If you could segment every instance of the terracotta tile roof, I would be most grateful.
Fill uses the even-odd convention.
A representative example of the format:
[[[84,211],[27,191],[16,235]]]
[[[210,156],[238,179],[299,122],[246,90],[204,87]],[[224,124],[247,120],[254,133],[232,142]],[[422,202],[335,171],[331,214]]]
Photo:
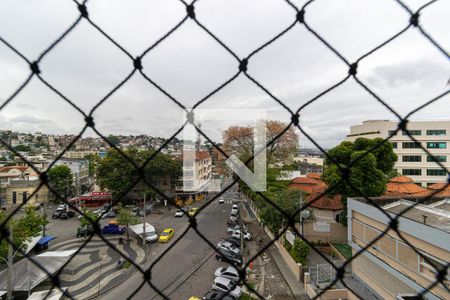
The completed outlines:
[[[8,172],[9,170],[16,169],[23,172],[24,171],[28,169],[30,167],[26,166],[6,166],[1,168],[0,167],[0,172]]]
[[[450,197],[450,184],[444,183],[437,183],[432,185],[431,184],[428,188],[430,189],[419,193],[415,194],[415,196],[427,196],[432,195],[436,197]],[[442,191],[437,192],[435,191],[440,190]]]
[[[321,193],[315,193],[308,196],[307,199],[308,202],[312,202],[310,206],[315,208],[331,210],[340,210],[344,208],[344,207],[341,200],[342,199],[341,195],[325,195],[321,196],[320,197]]]
[[[393,178],[389,180],[386,187],[387,187],[386,191],[385,196],[397,195],[401,194],[406,195],[414,195],[427,191],[426,189],[415,184],[411,178],[404,176],[399,176]]]
[[[297,177],[293,179],[292,178],[291,183],[300,184],[306,184],[317,185],[319,180],[306,177]]]
[[[305,177],[297,177],[293,179],[292,179],[289,185],[288,184],[289,188],[291,188],[303,191],[308,194],[319,193],[324,191],[327,186],[323,181],[311,178]]]
[[[321,175],[323,174],[317,173],[310,173],[305,176],[308,178],[319,180],[321,181]]]
[[[396,176],[398,177],[394,177],[389,180],[389,182],[398,183],[400,183],[413,182],[413,181],[410,177],[404,176]]]

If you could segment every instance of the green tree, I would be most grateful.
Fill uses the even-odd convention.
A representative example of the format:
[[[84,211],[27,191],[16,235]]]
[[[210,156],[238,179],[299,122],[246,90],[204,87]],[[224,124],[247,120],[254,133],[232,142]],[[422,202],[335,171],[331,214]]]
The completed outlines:
[[[122,225],[126,226],[127,238],[128,241],[129,239],[129,225],[134,225],[139,223],[139,219],[131,210],[121,207],[120,208],[116,218],[119,224]]]
[[[120,140],[118,136],[112,135],[110,135],[112,134],[108,135],[107,139],[112,145],[117,146],[120,142]]]
[[[274,196],[270,198],[274,203],[286,213],[294,219],[298,219],[293,213],[300,208],[300,200],[303,196],[303,193],[301,191],[293,189],[284,189],[276,192]],[[272,232],[277,233],[283,226],[287,224],[286,216],[279,210],[270,204],[270,203],[265,204],[261,210],[260,217],[262,221]]]
[[[347,221],[346,214],[346,209],[347,197],[352,196],[365,196],[372,197],[382,195],[386,190],[386,181],[396,173],[393,169],[394,165],[397,160],[397,156],[393,151],[392,144],[379,138],[375,139],[357,138],[354,143],[346,141],[328,151],[328,153],[338,165],[328,158],[325,160],[324,171],[322,178],[329,186],[334,186],[341,181],[343,175],[338,166],[344,169],[348,167],[351,162],[359,158],[349,169],[348,180],[341,183],[336,188],[331,191],[332,194],[341,194],[344,207],[341,217],[341,221],[345,226]],[[373,149],[376,145],[377,149]]]
[[[69,167],[65,165],[58,165],[51,168],[48,172],[48,176],[49,184],[57,193],[59,197],[54,196],[56,200],[60,197],[65,198],[69,197],[71,195],[73,180],[73,176]]]
[[[358,190],[365,196],[380,196],[385,192],[388,175],[392,172],[397,157],[393,150],[392,146],[389,142],[385,142],[381,139],[376,139],[372,140],[364,138],[358,138],[354,143],[348,142],[344,142],[330,150],[328,153],[341,168],[345,168],[349,166],[351,162],[359,158],[350,168],[348,181],[345,181],[330,193],[335,194],[341,194],[346,197],[351,196],[362,196]],[[337,165],[333,163],[330,159],[326,159],[324,171],[322,178],[330,187],[335,185],[342,179],[342,174]],[[375,150],[370,150],[378,143],[383,143]],[[353,185],[356,189],[352,188]],[[370,153],[365,152],[370,151]]]
[[[19,151],[27,152],[31,151],[31,147],[26,145],[24,145],[20,144],[22,145],[18,145],[13,148],[17,151]]]
[[[91,177],[95,175],[95,173],[97,166],[100,161],[100,158],[98,154],[89,154],[85,157],[88,161],[89,176]]]
[[[80,224],[81,227],[85,227],[91,225],[97,221],[99,217],[98,215],[84,208],[82,211],[83,215],[79,218]]]
[[[300,238],[296,238],[294,244],[289,251],[295,262],[300,263],[304,266],[306,265],[308,255],[310,250],[310,246]]]
[[[139,177],[138,172],[132,164],[115,149],[110,149],[105,158],[101,159],[96,168],[96,176],[97,182],[102,189],[106,189],[112,192],[113,197],[116,197],[130,187]],[[178,179],[181,174],[181,164],[164,154],[158,153],[149,161],[144,170],[144,175],[147,181],[156,185],[159,180],[169,177],[172,181]],[[150,156],[154,154],[154,150],[139,151],[134,148],[125,150],[126,155],[140,167]],[[138,185],[134,188],[140,194],[149,189],[141,180]]]
[[[44,228],[48,223],[46,216],[39,215],[33,208],[27,208],[25,211],[25,216],[17,219],[10,219],[7,223],[7,227],[12,228],[13,234],[13,240],[14,248],[16,249],[23,246],[32,237],[37,235],[42,232]],[[0,243],[0,258],[6,258],[8,251],[8,244],[5,239],[2,239]],[[0,211],[0,223],[4,222],[6,218],[6,214],[2,211]]]

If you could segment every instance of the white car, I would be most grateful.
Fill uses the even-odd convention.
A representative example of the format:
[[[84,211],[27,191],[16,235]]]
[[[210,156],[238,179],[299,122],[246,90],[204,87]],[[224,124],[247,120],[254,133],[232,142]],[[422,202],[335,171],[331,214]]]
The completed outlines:
[[[224,198],[222,197],[220,197],[218,201],[218,203],[223,204],[224,202]]]
[[[222,242],[218,243],[217,247],[218,247],[220,251],[220,247],[221,248],[228,250],[234,253],[235,254],[240,254],[240,248],[237,247],[229,242],[223,241],[225,242]]]
[[[68,206],[66,204],[62,204],[58,206],[56,210],[56,211],[60,212],[58,211],[64,211],[68,210]]]
[[[232,209],[239,210],[239,205],[237,204],[233,204],[232,207]]]
[[[235,208],[232,208],[230,214],[232,216],[237,216],[239,212],[239,210]]]
[[[239,225],[237,225],[233,227],[228,227],[227,229],[227,233],[230,234],[234,232],[235,230],[239,230],[240,229]]]
[[[184,213],[183,212],[181,209],[178,209],[175,213],[175,217],[183,217]]]
[[[212,285],[212,288],[218,290],[229,292],[230,295],[236,299],[240,298],[242,294],[242,291],[240,287],[235,284],[237,283],[235,283],[229,279],[224,277],[216,277]]]
[[[228,267],[224,267],[216,269],[215,274],[214,272],[214,277],[223,277],[228,279],[236,283],[240,281],[240,279],[238,271],[234,268],[230,266]]]
[[[235,230],[231,233],[231,237],[238,239],[242,238],[241,237],[241,231],[239,230]],[[250,233],[248,232],[244,232],[243,238],[247,241],[251,240],[252,237]]]

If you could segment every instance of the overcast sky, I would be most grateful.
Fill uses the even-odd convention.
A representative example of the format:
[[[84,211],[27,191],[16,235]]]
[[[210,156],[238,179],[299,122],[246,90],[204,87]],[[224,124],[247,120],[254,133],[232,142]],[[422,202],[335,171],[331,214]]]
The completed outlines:
[[[403,115],[449,88],[446,84],[450,76],[450,61],[423,37],[417,29],[412,28],[403,35],[361,62],[358,68],[358,76],[396,110]],[[298,23],[292,30],[250,59],[247,72],[262,84],[294,111],[313,97],[345,77],[348,71],[346,65]],[[238,69],[237,61],[191,20],[187,20],[179,29],[147,55],[143,61],[143,70],[153,80],[188,108],[234,75]],[[83,19],[80,24],[41,61],[42,76],[82,109],[87,112],[133,69],[131,60]],[[305,17],[309,25],[337,49],[350,63],[408,25],[409,15],[393,0],[354,1],[317,0],[307,8]],[[282,0],[199,0],[195,6],[197,19],[214,33],[240,57],[244,57],[286,28],[295,20],[295,11]],[[137,73],[94,113],[96,127],[104,134],[145,134],[168,137],[180,126],[183,120],[181,109]],[[185,7],[177,0],[141,1],[91,0],[87,4],[90,18],[134,56],[139,55],[185,16]],[[72,0],[1,0],[0,5],[0,36],[22,52],[28,59],[33,60],[77,18],[79,13]],[[343,85],[302,110],[300,123],[322,147],[331,147],[343,140],[351,125],[370,119],[392,119],[396,118],[351,79]],[[35,77],[26,89],[0,112],[0,128],[28,132],[39,131],[58,134],[79,132],[83,124],[83,117]],[[238,78],[203,104],[200,108],[267,108],[269,118],[288,122],[291,116],[263,91],[241,74]],[[29,74],[29,66],[0,42],[0,102],[4,101]],[[424,28],[448,52],[450,48],[450,0],[441,0],[421,12],[420,22]],[[417,120],[450,119],[450,95],[414,115]],[[223,130],[232,123],[226,122],[203,122],[202,127],[214,140],[219,141]],[[405,2],[414,10],[428,1],[411,0]],[[299,144],[304,147],[312,145],[302,136]],[[305,1],[292,1],[300,6]]]

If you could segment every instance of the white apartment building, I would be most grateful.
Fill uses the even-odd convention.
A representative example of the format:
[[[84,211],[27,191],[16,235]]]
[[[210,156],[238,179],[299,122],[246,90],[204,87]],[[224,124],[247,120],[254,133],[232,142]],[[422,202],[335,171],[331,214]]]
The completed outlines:
[[[447,178],[447,172],[450,171],[450,121],[410,121],[407,125],[407,130],[420,144],[416,144],[405,132],[399,131],[389,139],[398,158],[395,168],[400,175],[404,175],[412,178],[416,184],[420,184],[425,187],[435,183],[446,182]],[[388,138],[398,128],[398,122],[387,120],[368,120],[359,125],[351,126],[350,133],[345,140],[350,141],[355,141],[358,137],[373,138]],[[442,169],[435,161],[435,158],[446,167],[447,171]],[[432,155],[431,157],[422,149],[418,146],[421,146],[429,151]]]
[[[212,157],[208,152],[204,151],[197,151],[191,153],[185,152],[180,156],[176,157],[177,160],[182,161],[183,165],[183,177],[178,183],[176,187],[176,191],[202,191],[206,190],[212,176]],[[184,154],[187,154],[187,157],[184,157]]]

